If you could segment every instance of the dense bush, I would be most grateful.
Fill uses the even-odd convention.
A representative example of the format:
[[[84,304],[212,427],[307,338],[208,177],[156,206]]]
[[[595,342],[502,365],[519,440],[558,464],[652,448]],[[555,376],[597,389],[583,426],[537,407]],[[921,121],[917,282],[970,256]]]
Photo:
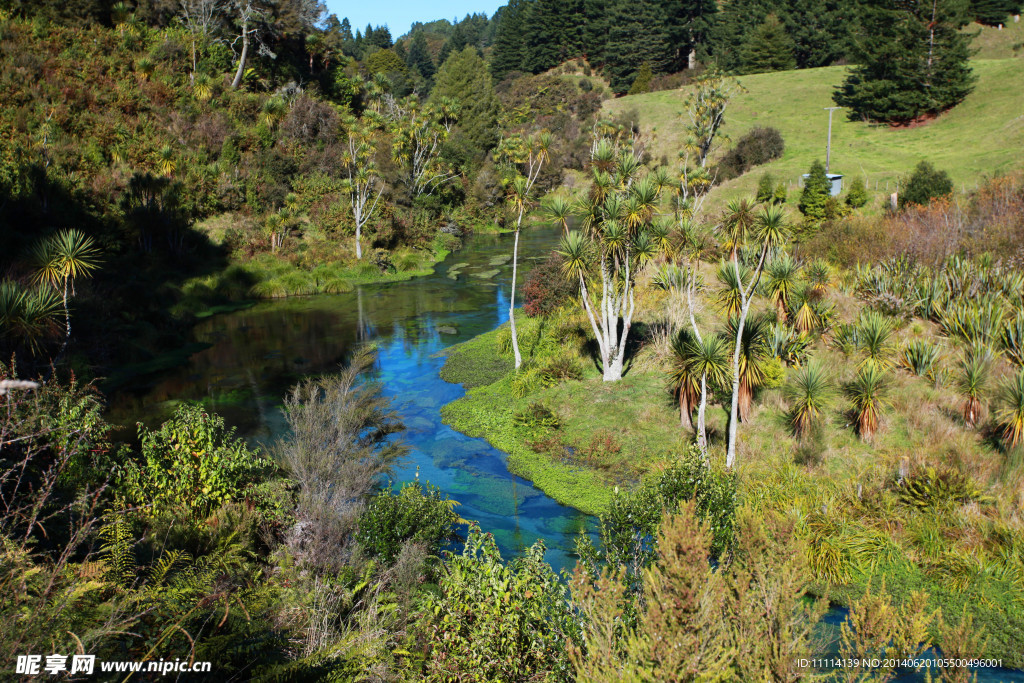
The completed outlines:
[[[220,505],[233,500],[245,500],[255,485],[275,474],[276,467],[272,461],[246,446],[243,440],[235,437],[233,429],[226,429],[222,417],[206,412],[200,405],[182,404],[175,412],[174,416],[155,431],[139,424],[140,456],[126,461],[119,475],[118,486],[129,501],[148,507],[152,513],[180,509],[197,518],[201,518]]]
[[[908,177],[904,178],[901,183],[902,189],[898,197],[898,208],[903,209],[912,205],[924,206],[934,199],[950,195],[953,190],[953,184],[947,172],[938,170],[929,162],[922,160]]]
[[[737,141],[736,145],[725,154],[717,165],[717,181],[722,182],[739,176],[756,166],[767,163],[782,156],[785,146],[781,133],[773,127],[758,127],[753,128]]]
[[[437,555],[444,545],[457,537],[455,525],[460,519],[453,509],[457,503],[442,494],[438,488],[428,483],[424,486],[417,481],[404,484],[396,495],[391,489],[384,489],[372,499],[359,519],[356,539],[364,550],[390,564],[394,563],[406,542],[418,544],[430,555]]]
[[[534,267],[527,277],[523,287],[524,307],[526,314],[532,317],[541,316],[547,316],[566,303],[573,297],[578,295],[579,285],[569,280],[565,275],[562,267],[563,259],[559,254],[552,254],[542,263]]]

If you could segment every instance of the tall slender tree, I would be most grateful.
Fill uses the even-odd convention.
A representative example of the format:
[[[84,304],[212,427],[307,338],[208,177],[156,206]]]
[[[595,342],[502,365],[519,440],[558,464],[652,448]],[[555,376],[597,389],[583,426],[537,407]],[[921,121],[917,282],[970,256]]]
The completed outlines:
[[[524,70],[524,64],[525,15],[528,9],[526,0],[509,0],[508,4],[501,9],[495,36],[490,66],[491,74],[495,82],[501,82],[509,72]]]

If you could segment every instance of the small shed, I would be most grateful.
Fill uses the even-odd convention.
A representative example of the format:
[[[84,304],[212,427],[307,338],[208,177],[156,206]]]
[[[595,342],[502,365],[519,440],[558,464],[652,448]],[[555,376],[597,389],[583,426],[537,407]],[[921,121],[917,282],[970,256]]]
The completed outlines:
[[[844,175],[828,173],[827,176],[831,184],[830,194],[834,197],[841,194],[843,187],[842,179]],[[805,185],[806,181],[810,174],[803,174],[801,182],[801,186]]]

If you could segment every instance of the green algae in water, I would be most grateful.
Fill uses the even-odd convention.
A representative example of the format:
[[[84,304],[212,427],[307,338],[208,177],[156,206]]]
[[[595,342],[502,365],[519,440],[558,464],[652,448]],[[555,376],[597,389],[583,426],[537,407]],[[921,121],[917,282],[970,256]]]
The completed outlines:
[[[511,255],[504,255],[502,256],[498,256],[493,258],[489,260],[489,265],[494,266],[504,265],[513,259]]]
[[[475,277],[483,279],[490,279],[494,277],[499,274],[500,270],[496,269],[491,270],[487,270],[471,274]]]

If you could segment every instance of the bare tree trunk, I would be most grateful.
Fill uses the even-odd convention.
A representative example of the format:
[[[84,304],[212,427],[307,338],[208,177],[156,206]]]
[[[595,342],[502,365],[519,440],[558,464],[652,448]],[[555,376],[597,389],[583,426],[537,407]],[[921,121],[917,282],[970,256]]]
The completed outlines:
[[[510,322],[512,344],[515,360],[515,369],[519,369],[522,363],[522,359],[518,343],[515,319],[515,296],[517,276],[518,252],[518,248],[520,233],[520,224],[522,216],[522,210],[520,209],[515,235],[513,255],[513,269],[510,296],[509,318]]]
[[[698,410],[697,435],[697,444],[705,458],[707,457],[707,440],[705,418],[707,399],[707,392],[706,373],[701,375],[701,383],[700,402]]]
[[[248,29],[250,5],[247,5],[242,15],[242,29],[241,33],[242,41],[242,49],[237,70],[231,85],[231,89],[237,89],[240,85],[242,80],[249,47],[249,31]]]
[[[729,423],[728,428],[728,442],[726,464],[726,468],[732,468],[735,462],[738,421],[738,414],[740,375],[739,363],[741,343],[746,321],[754,294],[756,290],[767,252],[767,244],[762,249],[758,264],[749,287],[744,289],[737,262],[733,264],[735,269],[742,302],[735,341],[733,360],[733,381]]]

